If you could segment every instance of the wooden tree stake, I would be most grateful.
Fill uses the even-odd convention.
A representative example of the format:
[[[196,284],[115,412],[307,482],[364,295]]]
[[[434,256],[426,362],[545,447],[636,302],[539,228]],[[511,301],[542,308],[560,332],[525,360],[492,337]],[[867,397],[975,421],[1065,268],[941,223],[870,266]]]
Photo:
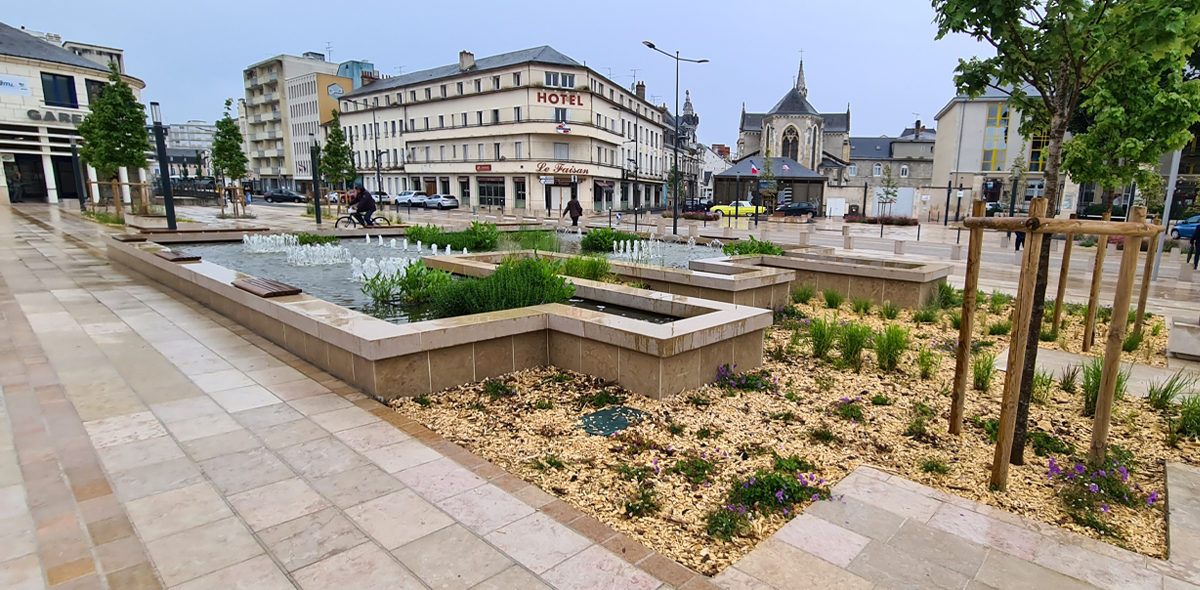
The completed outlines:
[[[961,433],[965,400],[967,375],[970,359],[970,352],[972,337],[972,330],[977,298],[983,230],[979,228],[970,230],[965,282],[963,290],[963,303],[956,355],[956,364],[950,417],[949,432],[956,435]],[[981,200],[975,200],[972,205],[972,216],[981,217],[985,216],[985,203]]]
[[[1029,326],[1033,305],[1033,295],[1040,259],[1040,252],[1043,240],[1036,233],[1027,240],[1019,283],[1007,361],[997,444],[995,448],[990,485],[996,489],[1005,489],[1007,482],[1009,463],[1015,430],[1018,399],[1029,330],[1038,328]],[[1036,198],[1031,201],[1030,216],[1035,218],[1044,216],[1047,209],[1046,198]]]
[[[1120,368],[1123,341],[1126,329],[1126,320],[1132,296],[1132,290],[1140,248],[1141,238],[1135,237],[1126,237],[1113,304],[1113,315],[1109,325],[1100,386],[1095,408],[1092,437],[1089,453],[1089,461],[1094,465],[1099,465],[1105,458],[1108,433],[1109,433],[1117,379]],[[1146,215],[1146,208],[1141,206],[1131,208],[1130,220],[1142,221]]]
[[[1087,353],[1093,344],[1100,285],[1103,274],[1103,265],[1107,247],[1107,236],[1100,235],[1096,246],[1097,250],[1095,256],[1090,288],[1082,345],[1082,351]],[[1102,221],[1109,221],[1112,212],[1107,211],[1103,214]]]
[[[1066,236],[1059,275],[1052,321],[1052,332],[1057,334],[1061,324],[1061,314],[1064,304],[1065,293],[1073,243],[1074,234],[1068,233]],[[1073,213],[1069,216],[1073,219],[1077,216]]]
[[[1141,334],[1144,326],[1144,318],[1151,280],[1155,263],[1157,236],[1148,242],[1149,246],[1147,252],[1139,293],[1136,317],[1133,333]],[[1152,221],[1152,217],[1147,219]]]

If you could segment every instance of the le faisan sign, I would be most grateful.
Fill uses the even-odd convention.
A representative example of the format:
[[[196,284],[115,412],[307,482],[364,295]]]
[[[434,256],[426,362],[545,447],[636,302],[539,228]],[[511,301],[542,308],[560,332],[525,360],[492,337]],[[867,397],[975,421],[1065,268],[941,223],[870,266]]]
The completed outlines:
[[[32,120],[38,121],[57,122],[75,124],[81,123],[83,116],[77,113],[56,113],[52,111],[41,111],[34,109],[27,110],[27,116]]]

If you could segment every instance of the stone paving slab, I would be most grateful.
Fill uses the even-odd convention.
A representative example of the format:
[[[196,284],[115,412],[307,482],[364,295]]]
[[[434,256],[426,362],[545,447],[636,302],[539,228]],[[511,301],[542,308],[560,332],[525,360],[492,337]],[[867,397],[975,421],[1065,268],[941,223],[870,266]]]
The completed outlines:
[[[1171,357],[1168,361],[1168,369],[1130,362],[1121,363],[1122,370],[1128,370],[1130,374],[1127,386],[1127,394],[1137,397],[1146,397],[1152,384],[1162,382],[1181,370],[1200,379],[1200,364]],[[1050,372],[1057,377],[1068,366],[1081,366],[1084,362],[1097,357],[1064,351],[1042,348],[1038,348],[1037,367],[1042,370]],[[1003,348],[997,353],[996,368],[1001,371],[1005,370],[1008,356],[1008,348]],[[1104,342],[1098,342],[1097,346],[1103,348]]]

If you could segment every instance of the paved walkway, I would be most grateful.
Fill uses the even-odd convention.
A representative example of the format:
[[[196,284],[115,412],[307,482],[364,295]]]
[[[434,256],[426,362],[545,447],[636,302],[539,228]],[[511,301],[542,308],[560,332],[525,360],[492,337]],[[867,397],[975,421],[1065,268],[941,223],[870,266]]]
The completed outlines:
[[[0,330],[0,588],[523,588],[724,588],[1077,586],[1179,588],[1200,580],[1195,564],[1154,561],[865,468],[836,485],[841,501],[820,503],[711,582],[380,405],[333,377],[173,291],[113,268],[103,260],[104,230],[51,208],[28,209],[46,217],[52,230],[0,209]],[[1192,497],[1200,497],[1199,481],[1188,484]]]
[[[1200,362],[1168,357],[1168,368],[1162,368],[1131,362],[1122,363],[1121,368],[1129,371],[1129,378],[1127,382],[1126,393],[1136,397],[1147,397],[1151,385],[1164,382],[1177,372],[1181,370],[1200,380]],[[1088,360],[1099,357],[1046,348],[1039,348],[1037,359],[1037,369],[1049,372],[1057,379],[1068,366],[1081,366]],[[1002,371],[1006,370],[1009,350],[1006,346],[998,352],[996,358],[996,368]],[[1097,345],[1103,347],[1103,341]]]

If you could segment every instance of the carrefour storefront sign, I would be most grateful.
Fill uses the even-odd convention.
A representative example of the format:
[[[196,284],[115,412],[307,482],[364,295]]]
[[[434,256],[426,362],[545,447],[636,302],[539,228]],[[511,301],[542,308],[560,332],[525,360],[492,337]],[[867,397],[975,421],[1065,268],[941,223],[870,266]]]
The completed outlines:
[[[31,109],[27,111],[27,115],[31,120],[63,123],[78,124],[82,121],[83,116],[78,113],[68,113],[43,110]]]

